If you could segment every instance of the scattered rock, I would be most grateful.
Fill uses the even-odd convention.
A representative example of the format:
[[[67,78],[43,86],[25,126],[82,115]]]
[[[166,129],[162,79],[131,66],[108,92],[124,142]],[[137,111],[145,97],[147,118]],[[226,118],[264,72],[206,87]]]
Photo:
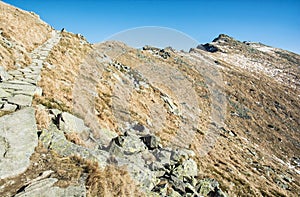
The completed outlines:
[[[198,193],[202,196],[208,196],[221,197],[225,197],[227,196],[219,187],[219,183],[212,179],[204,179],[199,181],[196,186],[197,190]]]
[[[191,159],[188,159],[185,161],[180,165],[173,170],[173,174],[180,179],[183,179],[183,177],[193,177],[197,176],[198,172],[197,165],[195,161]]]
[[[214,53],[215,52],[219,51],[218,47],[215,46],[211,44],[208,43],[206,44],[203,45],[203,44],[197,46],[197,49],[199,49]]]
[[[155,137],[157,136],[151,135],[147,135],[140,138],[142,140],[149,150],[153,150],[154,149],[159,148],[160,144],[159,142],[160,142],[159,138]]]

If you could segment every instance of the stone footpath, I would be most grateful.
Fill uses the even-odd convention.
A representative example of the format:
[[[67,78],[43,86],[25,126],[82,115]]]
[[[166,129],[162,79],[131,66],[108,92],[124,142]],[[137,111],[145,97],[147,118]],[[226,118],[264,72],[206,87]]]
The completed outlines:
[[[56,45],[60,39],[60,34],[54,30],[52,33],[52,37],[42,45],[31,52],[32,63],[27,67],[6,72],[0,65],[0,114],[8,114],[1,117],[0,118],[0,179],[2,179],[18,175],[26,170],[30,163],[30,157],[38,143],[36,122],[33,108],[31,107],[34,94],[39,94],[40,96],[42,92],[41,88],[37,87],[37,83],[39,80],[44,61],[55,44]]]

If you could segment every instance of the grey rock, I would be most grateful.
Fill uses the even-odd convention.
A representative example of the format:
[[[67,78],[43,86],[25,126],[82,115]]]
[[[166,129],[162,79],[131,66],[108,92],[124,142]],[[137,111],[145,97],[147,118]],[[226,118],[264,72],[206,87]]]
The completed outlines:
[[[153,194],[153,195],[150,196],[155,196],[155,194],[158,196],[167,196],[168,192],[168,190],[169,184],[167,183],[163,183],[165,184],[160,184],[156,186],[154,186],[156,187],[151,190],[156,193]]]
[[[123,155],[123,148],[117,144],[117,143],[114,139],[110,144],[109,149],[109,153],[115,156],[122,157]]]
[[[171,152],[166,150],[157,150],[159,151],[155,151],[154,154],[159,162],[164,165],[165,164],[170,164]]]
[[[113,148],[113,150],[117,150],[117,146],[121,148],[119,150],[125,154],[129,154],[129,155],[137,153],[142,152],[145,150],[146,150],[146,146],[144,144],[140,139],[139,136],[135,135],[136,134],[126,132],[125,135],[119,136],[113,139],[113,141],[110,146],[109,150],[110,150],[111,153]]]
[[[86,126],[85,125],[83,120],[69,113],[65,112],[62,113],[62,118],[63,120],[61,129],[65,131],[66,132],[73,132],[81,134],[88,133],[90,132],[90,129]]]
[[[30,91],[34,92],[36,87],[37,86],[26,84],[17,84],[6,82],[4,83],[0,83],[0,88],[6,89],[21,90],[26,91]]]
[[[32,79],[31,77],[27,77],[26,75],[26,78],[18,79],[25,82],[26,82],[30,84],[32,84],[36,85],[37,81],[37,77],[36,79]]]
[[[32,97],[27,95],[25,95],[19,94],[21,95],[16,95],[10,98],[8,98],[8,102],[16,104],[22,106],[31,106],[32,101]]]
[[[0,98],[7,98],[11,96],[11,94],[1,88],[0,89]]]
[[[159,179],[157,179],[155,175],[152,171],[147,168],[143,167],[139,165],[129,165],[127,168],[129,172],[138,183],[139,181],[141,188],[142,188],[147,191],[147,190],[150,191],[159,183]]]
[[[219,186],[218,182],[213,179],[206,178],[206,179],[201,180],[197,183],[196,188],[197,192],[202,196],[208,196],[223,197],[227,197],[227,196],[219,187]]]
[[[173,170],[173,174],[175,174],[178,178],[183,179],[183,177],[193,177],[197,176],[198,172],[197,165],[195,161],[191,159],[188,159],[185,161],[180,165]]]
[[[57,127],[53,124],[49,125],[49,130],[43,130],[41,134],[39,139],[40,139],[46,148],[54,150],[59,154],[63,156],[70,156],[75,154],[83,158],[89,159],[95,161],[97,161],[100,167],[103,168],[107,165],[106,161],[107,161],[109,157],[109,153],[105,151],[101,150],[91,150],[87,148],[73,143],[67,140],[65,136],[64,137],[64,132],[57,129]]]
[[[195,155],[195,154],[192,150],[182,149],[176,149],[178,150],[174,150],[172,151],[171,160],[178,161],[185,160],[191,157],[194,157]]]
[[[21,71],[17,70],[11,70],[7,72],[9,75],[14,76],[22,76],[23,74]]]
[[[18,175],[26,170],[30,163],[30,157],[38,143],[37,130],[35,119],[34,110],[33,108],[25,108],[12,114],[7,115],[0,117],[0,150],[4,150],[4,154],[0,155],[0,179]]]
[[[0,66],[0,83],[2,81],[6,81],[12,78],[8,73],[8,71],[7,73],[3,66]]]
[[[33,183],[27,186],[22,192],[14,196],[19,197],[36,196],[51,197],[55,196],[57,197],[72,196],[85,197],[86,195],[86,190],[84,185],[82,184],[78,186],[70,186],[66,188],[60,188],[54,185],[58,180],[55,178],[48,178]]]
[[[149,150],[152,150],[158,148],[160,145],[160,139],[157,137],[153,135],[147,135],[140,138],[142,140]]]
[[[10,103],[6,103],[2,106],[4,107],[0,109],[2,111],[15,111],[17,109],[17,105],[9,104]]]
[[[31,84],[27,82],[22,80],[21,80],[16,79],[12,80],[7,81],[11,84],[17,84],[24,85],[22,84],[27,85],[31,85]]]

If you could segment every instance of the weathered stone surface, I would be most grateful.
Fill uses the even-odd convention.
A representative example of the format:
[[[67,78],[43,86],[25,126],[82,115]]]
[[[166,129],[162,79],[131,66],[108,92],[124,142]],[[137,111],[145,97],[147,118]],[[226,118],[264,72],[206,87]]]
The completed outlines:
[[[59,154],[63,156],[79,155],[80,157],[92,160],[97,161],[100,167],[103,168],[105,167],[107,163],[106,162],[109,157],[109,153],[105,151],[101,150],[92,150],[82,146],[73,143],[67,140],[65,136],[64,135],[63,131],[58,130],[56,126],[53,124],[51,124],[49,130],[43,130],[41,134],[39,139],[43,142],[44,146],[50,149],[54,150]]]
[[[219,186],[218,182],[212,179],[204,179],[199,181],[196,186],[197,190],[198,193],[202,196],[211,196],[222,197],[226,197],[227,195],[223,192],[222,191],[219,187]]]
[[[11,96],[12,95],[1,88],[0,89],[0,98],[7,98]]]
[[[17,105],[9,104],[10,103],[6,103],[2,106],[4,107],[0,109],[0,110],[5,111],[15,111],[17,109]]]
[[[62,115],[62,120],[61,130],[63,130],[67,132],[75,132],[80,134],[82,133],[86,133],[90,131],[90,129],[86,126],[85,125],[83,120],[69,113],[65,112],[63,112]]]
[[[160,145],[159,141],[160,142],[159,138],[153,135],[147,135],[142,137],[141,138],[141,139],[150,151],[151,150],[152,150],[159,147]]]
[[[23,73],[21,71],[17,70],[11,70],[7,72],[8,74],[12,76],[23,75]]]
[[[170,163],[171,155],[172,153],[170,151],[164,150],[158,150],[154,152],[154,154],[159,162],[162,164],[168,164]]]
[[[86,190],[84,185],[74,186],[70,186],[66,188],[60,188],[54,185],[58,180],[55,178],[48,178],[33,183],[27,186],[22,192],[14,196],[18,197],[37,196],[50,197],[57,196],[55,197],[75,196],[82,197],[86,196]]]
[[[122,153],[124,154],[133,154],[141,152],[147,149],[146,148],[146,147],[139,137],[139,136],[136,135],[132,133],[126,132],[123,136],[119,136],[113,139],[113,141],[110,146],[110,152],[118,155]],[[117,152],[115,151],[120,151],[121,153]]]
[[[33,108],[25,108],[12,114],[0,117],[0,146],[1,152],[5,152],[0,155],[0,179],[9,177],[17,175],[21,173],[26,170],[30,163],[30,157],[38,143],[37,130],[35,119],[34,110]]]
[[[189,159],[185,161],[180,165],[173,170],[173,172],[178,178],[182,179],[184,177],[193,177],[197,176],[198,172],[197,167],[197,165],[195,161],[191,159]]]
[[[6,81],[12,77],[6,72],[6,71],[3,66],[0,66],[0,83],[2,81]]]
[[[18,84],[6,82],[4,83],[0,83],[0,88],[7,89],[20,90],[29,91],[33,91],[34,93],[36,86],[27,84]]]
[[[22,106],[31,106],[32,100],[32,96],[25,95],[19,94],[21,95],[16,95],[8,99],[8,102],[16,104]]]

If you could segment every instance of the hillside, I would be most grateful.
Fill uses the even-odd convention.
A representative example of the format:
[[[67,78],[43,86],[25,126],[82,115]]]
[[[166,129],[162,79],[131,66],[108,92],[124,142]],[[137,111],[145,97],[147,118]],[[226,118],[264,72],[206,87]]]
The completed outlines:
[[[36,14],[18,9],[0,1],[0,170],[0,196],[209,196],[300,196],[300,55],[284,50],[271,47],[260,43],[240,42],[229,36],[221,34],[210,43],[196,46],[188,52],[178,51],[170,47],[163,49],[147,46],[140,49],[131,48],[120,42],[110,41],[98,44],[89,44],[82,35],[70,33],[65,30],[57,31],[41,20]]]

